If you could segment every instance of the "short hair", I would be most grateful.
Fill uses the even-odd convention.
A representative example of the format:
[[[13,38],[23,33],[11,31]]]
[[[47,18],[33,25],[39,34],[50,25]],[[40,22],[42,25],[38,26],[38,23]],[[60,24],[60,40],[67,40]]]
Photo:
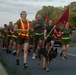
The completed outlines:
[[[20,14],[21,17],[22,15],[22,13],[25,12],[27,16],[27,14],[26,11],[22,11]]]
[[[39,18],[37,17],[43,17],[39,14],[35,17]]]
[[[11,20],[9,23],[13,23]]]

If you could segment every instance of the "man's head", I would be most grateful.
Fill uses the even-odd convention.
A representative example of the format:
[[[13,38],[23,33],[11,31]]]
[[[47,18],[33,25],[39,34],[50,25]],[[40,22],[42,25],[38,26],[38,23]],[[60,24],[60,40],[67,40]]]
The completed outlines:
[[[37,15],[37,20],[42,20],[42,16],[41,15]]]
[[[13,22],[11,20],[9,23],[9,26],[13,26]]]

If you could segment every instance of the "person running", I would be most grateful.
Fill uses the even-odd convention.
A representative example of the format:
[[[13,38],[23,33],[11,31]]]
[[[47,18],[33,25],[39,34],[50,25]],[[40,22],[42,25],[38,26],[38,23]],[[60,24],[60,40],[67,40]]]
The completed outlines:
[[[30,24],[31,31],[28,33],[30,34],[29,37],[29,44],[28,55],[32,54],[31,53],[31,51],[34,47],[33,43],[34,31],[32,28],[31,23]]]
[[[54,34],[54,30],[56,29],[54,28],[55,26],[52,24],[52,20],[50,18],[48,22],[48,25],[47,24],[45,30],[44,30],[44,38],[46,40],[46,49],[52,48],[54,46],[54,41],[55,39],[53,34]],[[50,35],[47,37],[48,34]],[[50,31],[52,32],[50,33]],[[49,33],[50,33],[50,34]]]
[[[0,45],[2,45],[2,27],[0,27]]]
[[[32,27],[34,31],[34,46],[32,59],[35,59],[36,57],[36,50],[38,45],[39,45],[38,49],[39,51],[42,47],[43,43],[43,40],[44,36],[43,38],[44,32],[43,34],[44,28],[44,24],[42,20],[42,16],[38,14],[35,21],[32,23]]]
[[[15,57],[17,50],[17,42],[18,36],[17,32],[13,30],[13,34],[12,38],[13,42],[13,54]]]
[[[6,46],[6,42],[7,34],[7,24],[4,24],[4,28],[3,26],[1,33],[2,31],[2,41],[3,51],[6,51],[8,53]]]
[[[6,40],[7,44],[7,49],[8,53],[11,53],[12,45],[13,40],[12,42],[13,29],[13,23],[14,22],[10,21],[8,26],[7,27],[7,36]]]
[[[67,55],[70,44],[70,34],[73,34],[71,33],[75,31],[71,31],[73,30],[69,27],[69,22],[66,22],[64,27],[61,31],[62,37],[61,42],[62,46],[62,50],[60,54],[61,57],[63,53],[64,55],[63,59],[67,59],[66,55]]]
[[[24,50],[24,62],[23,67],[26,68],[27,68],[27,52],[29,44],[29,30],[30,28],[29,21],[26,19],[27,15],[26,11],[22,11],[20,15],[21,18],[15,23],[14,30],[15,31],[18,33],[18,41],[17,42],[18,46],[16,60],[16,64],[19,65],[19,57],[22,46],[23,44]]]

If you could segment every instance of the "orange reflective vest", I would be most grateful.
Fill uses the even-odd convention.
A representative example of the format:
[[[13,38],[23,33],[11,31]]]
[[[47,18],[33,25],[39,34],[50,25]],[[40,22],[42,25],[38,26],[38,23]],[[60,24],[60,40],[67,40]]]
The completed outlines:
[[[22,21],[22,19],[20,19],[21,25],[20,24],[20,29],[25,29],[25,32],[19,31],[18,34],[21,38],[25,38],[28,39],[29,37],[29,27],[30,29],[29,21],[26,19],[27,24],[24,24]]]

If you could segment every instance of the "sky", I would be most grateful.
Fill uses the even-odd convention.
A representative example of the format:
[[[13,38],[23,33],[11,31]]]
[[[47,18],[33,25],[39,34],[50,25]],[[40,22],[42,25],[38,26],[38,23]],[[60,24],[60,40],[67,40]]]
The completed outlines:
[[[62,6],[63,7],[71,3],[72,2],[76,2],[76,0],[0,0],[0,27],[3,27],[4,24],[9,24],[10,20],[11,21],[14,23],[20,18],[20,14],[22,11],[26,11],[27,13],[27,19],[31,21],[35,19],[35,14],[36,16],[37,11],[41,10],[43,6],[52,6],[57,7]]]

